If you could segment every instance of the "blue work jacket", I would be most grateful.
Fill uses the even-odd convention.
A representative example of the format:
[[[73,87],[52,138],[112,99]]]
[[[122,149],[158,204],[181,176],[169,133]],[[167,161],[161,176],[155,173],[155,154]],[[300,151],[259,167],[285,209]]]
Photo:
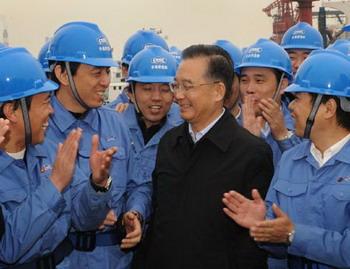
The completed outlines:
[[[280,256],[288,256],[289,269],[301,269],[308,268],[303,257],[309,260],[313,269],[350,268],[350,231],[349,227],[350,219],[350,146],[349,142],[334,156],[320,168],[310,151],[311,142],[309,140],[301,143],[283,154],[266,197],[267,204],[269,208],[267,218],[274,218],[271,208],[272,203],[277,204],[291,219],[295,226],[295,233],[294,238],[290,246],[272,245],[265,246]]]
[[[15,265],[29,262],[54,250],[66,237],[71,225],[82,230],[89,230],[98,225],[104,218],[109,209],[107,205],[111,197],[110,193],[98,194],[91,186],[80,171],[76,169],[71,183],[62,193],[57,190],[50,179],[57,150],[55,145],[46,140],[42,145],[28,146],[26,150],[25,158],[17,160],[12,158],[5,151],[0,151],[0,204],[4,213],[5,232],[0,242],[0,268],[5,268],[10,265]]]
[[[134,152],[135,160],[132,164],[132,171],[133,177],[141,178],[145,181],[151,182],[152,173],[154,169],[155,165],[156,157],[159,141],[167,131],[179,125],[183,122],[182,118],[180,117],[179,108],[177,104],[173,104],[168,112],[166,122],[162,127],[150,140],[145,146],[142,132],[140,128],[137,120],[135,108],[133,104],[130,104],[125,112],[121,113],[121,115],[126,123],[128,127],[131,134],[132,148]]]
[[[112,200],[110,205],[118,216],[127,211],[134,210],[140,213],[145,220],[150,215],[151,191],[151,185],[149,181],[144,181],[139,178],[133,177],[131,170],[134,159],[133,152],[131,149],[130,135],[125,124],[117,112],[111,109],[103,107],[94,109],[90,109],[82,119],[77,119],[67,110],[62,105],[54,95],[51,100],[55,112],[50,119],[47,135],[56,142],[60,142],[64,140],[72,129],[79,127],[84,131],[80,143],[78,157],[78,167],[87,175],[91,174],[89,162],[92,135],[99,134],[100,149],[104,150],[113,146],[118,148],[112,159],[110,174],[112,178]],[[112,246],[97,246],[93,252],[82,252],[74,250],[70,257],[70,268],[124,268],[130,263],[131,255],[122,251],[116,244]]]
[[[127,96],[126,89],[124,89],[117,97],[116,99],[106,105],[106,106],[110,108],[115,109],[116,105],[120,103],[129,103],[130,101],[129,97]]]

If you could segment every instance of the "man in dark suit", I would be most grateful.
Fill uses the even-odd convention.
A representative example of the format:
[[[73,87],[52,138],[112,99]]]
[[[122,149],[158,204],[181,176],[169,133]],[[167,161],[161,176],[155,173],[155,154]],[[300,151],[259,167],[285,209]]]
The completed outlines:
[[[171,85],[185,123],[169,131],[160,141],[156,166],[153,174],[154,194],[153,215],[146,239],[145,261],[141,268],[154,269],[197,269],[254,269],[267,268],[265,251],[259,249],[251,238],[247,229],[242,228],[233,222],[224,214],[221,198],[225,191],[235,189],[249,196],[251,188],[256,188],[265,195],[273,173],[272,153],[268,145],[239,126],[229,111],[225,110],[223,105],[225,100],[230,97],[234,71],[228,54],[220,47],[208,45],[195,45],[183,50],[183,59],[178,69],[175,81]]]

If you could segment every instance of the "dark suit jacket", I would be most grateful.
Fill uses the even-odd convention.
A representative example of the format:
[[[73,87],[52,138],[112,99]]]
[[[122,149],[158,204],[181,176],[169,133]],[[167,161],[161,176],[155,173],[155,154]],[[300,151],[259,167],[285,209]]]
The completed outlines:
[[[267,268],[266,261],[266,253],[258,247],[249,235],[249,231],[239,226],[224,214],[222,201],[223,193],[231,190],[235,190],[251,198],[251,188],[257,188],[264,197],[273,174],[272,152],[267,144],[239,126],[229,112],[226,111],[220,119],[201,140],[194,145],[188,131],[188,124],[185,123],[169,131],[161,140],[159,145],[156,166],[153,174],[154,194],[154,213],[147,236],[144,253],[147,260],[139,268],[158,269],[237,269],[260,269]]]

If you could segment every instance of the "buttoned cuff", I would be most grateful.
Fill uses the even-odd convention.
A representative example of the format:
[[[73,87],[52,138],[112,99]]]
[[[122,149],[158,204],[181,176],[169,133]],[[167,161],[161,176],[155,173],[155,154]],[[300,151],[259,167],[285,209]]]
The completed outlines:
[[[87,185],[87,196],[89,201],[90,207],[91,208],[101,207],[99,206],[102,204],[106,204],[111,200],[112,196],[111,192],[112,186],[111,186],[107,192],[96,192],[96,191],[92,186],[88,180]]]
[[[294,228],[295,232],[293,240],[288,248],[288,253],[297,256],[305,256],[308,252],[309,248],[309,244],[313,244],[315,236],[320,238],[321,234],[317,236],[317,230],[309,226],[301,224],[295,224]]]
[[[129,211],[133,212],[137,212],[140,216],[140,217],[143,221],[145,220],[145,216],[144,212],[143,207],[136,205],[133,206],[129,208],[127,208],[126,212],[130,212]]]

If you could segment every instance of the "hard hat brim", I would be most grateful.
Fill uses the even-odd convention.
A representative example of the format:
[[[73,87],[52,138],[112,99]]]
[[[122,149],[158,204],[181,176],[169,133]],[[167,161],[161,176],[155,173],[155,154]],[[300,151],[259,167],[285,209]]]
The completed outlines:
[[[310,93],[327,95],[343,97],[350,97],[350,86],[349,89],[346,91],[344,91],[344,94],[340,93],[339,91],[335,91],[331,89],[325,89],[313,87],[304,87],[297,84],[293,83],[286,88],[284,92],[295,93],[302,93],[302,92],[306,93]]]
[[[128,77],[127,82],[136,81],[134,82],[151,83],[169,83],[174,81],[174,77],[168,76],[157,77],[157,76],[147,76],[142,77],[143,76],[139,77]]]
[[[17,100],[22,98],[31,96],[36,95],[42,93],[54,91],[58,89],[59,87],[60,86],[56,83],[50,80],[49,80],[45,82],[42,87],[38,88],[28,89],[30,90],[25,91],[20,94],[16,94],[4,96],[0,97],[0,102],[3,102]]]
[[[282,47],[286,50],[314,50],[323,49],[323,48],[319,46],[305,45],[283,45]]]
[[[256,67],[261,68],[271,68],[279,70],[285,73],[290,81],[294,80],[293,79],[293,75],[286,70],[278,66],[272,65],[268,65],[256,63],[244,63],[235,68],[235,72],[240,75],[243,68],[252,68]]]
[[[347,25],[342,28],[342,31],[346,32],[350,32],[350,24]]]
[[[84,58],[66,57],[49,57],[48,60],[51,61],[70,62],[76,62],[84,64],[86,64],[99,67],[117,67],[119,66],[117,62],[112,59],[108,58],[90,58],[82,59]]]

